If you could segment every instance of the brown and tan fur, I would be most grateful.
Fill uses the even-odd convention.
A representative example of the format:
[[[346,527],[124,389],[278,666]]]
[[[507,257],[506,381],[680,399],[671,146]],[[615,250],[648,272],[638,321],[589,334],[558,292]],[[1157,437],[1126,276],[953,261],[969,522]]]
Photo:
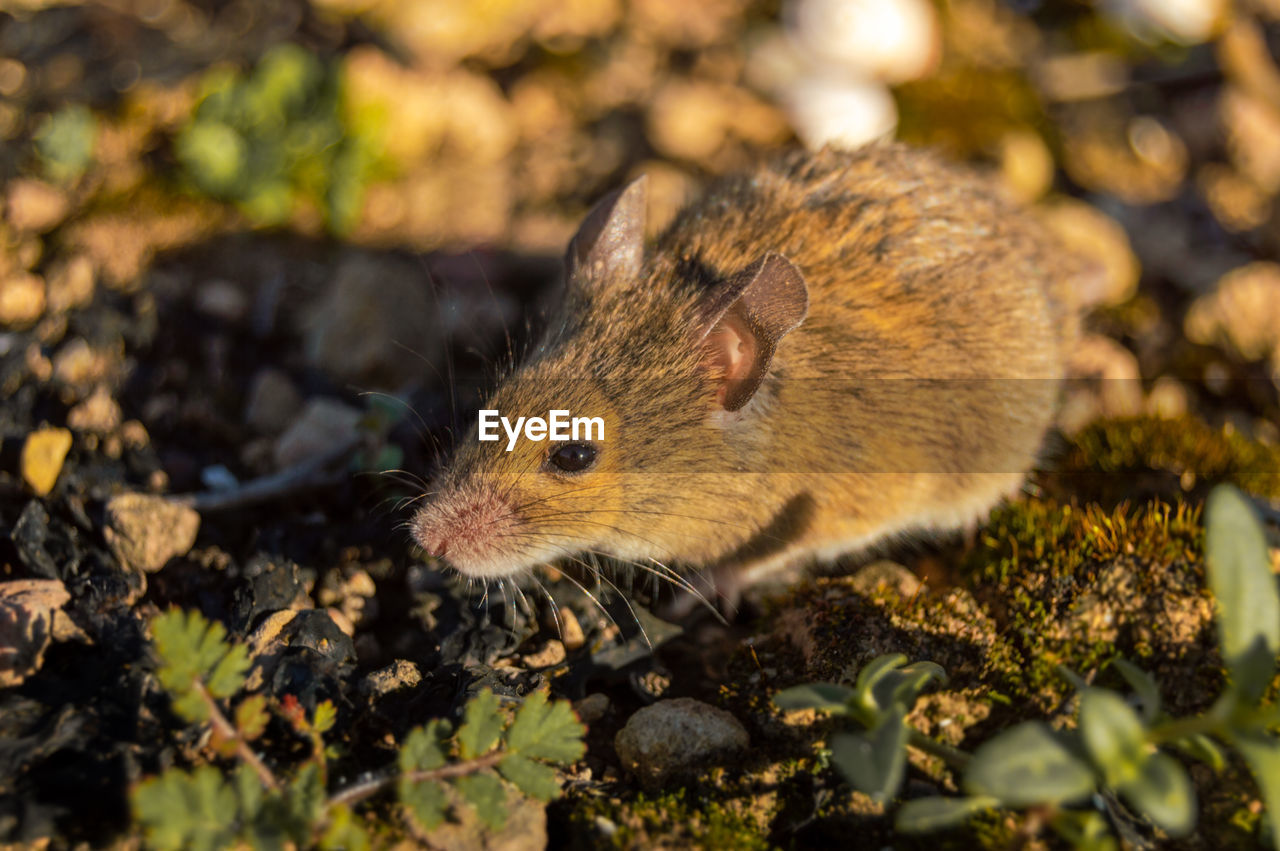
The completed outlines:
[[[747,174],[719,180],[683,211],[642,257],[633,219],[643,185],[601,203],[571,246],[566,298],[547,334],[525,363],[500,384],[488,406],[509,415],[544,415],[552,407],[606,419],[595,467],[572,475],[548,468],[549,444],[521,440],[513,451],[465,436],[412,525],[417,541],[469,576],[503,578],[560,557],[602,553],[644,567],[714,568],[752,578],[780,567],[833,558],[899,533],[957,528],[981,518],[1000,498],[1017,490],[1034,461],[1053,416],[1066,352],[1077,329],[1069,288],[1075,266],[1026,213],[1007,203],[985,182],[926,153],[900,146],[881,146],[855,153],[793,154]],[[707,319],[733,280],[771,252],[782,256],[746,292],[766,291],[753,313],[736,303],[721,319]],[[777,348],[757,382],[735,385],[734,359],[773,341]],[[737,386],[746,403],[729,410]]]

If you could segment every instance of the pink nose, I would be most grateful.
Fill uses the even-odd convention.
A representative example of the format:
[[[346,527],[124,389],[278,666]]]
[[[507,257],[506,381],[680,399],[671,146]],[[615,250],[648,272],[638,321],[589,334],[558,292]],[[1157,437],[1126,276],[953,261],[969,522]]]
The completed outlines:
[[[438,558],[443,558],[447,555],[448,549],[447,541],[442,537],[430,539],[424,547],[425,551],[431,556]]]

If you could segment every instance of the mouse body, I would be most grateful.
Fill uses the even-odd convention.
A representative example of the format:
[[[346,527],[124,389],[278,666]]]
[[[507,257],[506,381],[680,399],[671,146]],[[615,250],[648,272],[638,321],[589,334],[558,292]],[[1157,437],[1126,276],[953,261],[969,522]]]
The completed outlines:
[[[893,536],[958,529],[979,520],[1003,497],[1018,492],[1053,421],[1068,351],[1078,331],[1071,290],[1077,266],[1030,214],[1005,199],[989,182],[926,151],[883,144],[855,152],[791,153],[749,172],[717,179],[646,248],[644,178],[606,197],[589,213],[567,250],[563,300],[525,361],[503,377],[485,407],[512,418],[561,410],[603,421],[599,440],[479,441],[475,428],[461,438],[409,525],[416,543],[466,576],[489,580],[516,576],[556,559],[603,555],[654,573],[706,568],[749,582],[788,566],[835,559]]]

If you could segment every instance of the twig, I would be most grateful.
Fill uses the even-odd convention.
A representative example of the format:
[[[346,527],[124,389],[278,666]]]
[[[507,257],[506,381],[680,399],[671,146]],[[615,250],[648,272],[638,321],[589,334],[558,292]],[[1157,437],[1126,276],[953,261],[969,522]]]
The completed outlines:
[[[279,788],[279,783],[271,771],[256,755],[236,729],[223,714],[217,703],[207,690],[203,682],[197,679],[193,684],[193,688],[208,708],[212,725],[216,732],[226,739],[235,742],[238,757],[254,770],[262,784],[270,790],[276,792]]]
[[[229,510],[272,500],[319,483],[321,472],[331,464],[347,456],[362,441],[358,435],[344,441],[322,454],[314,456],[277,473],[251,480],[233,489],[202,492],[174,497],[176,501],[190,506],[201,512]]]
[[[402,778],[415,782],[441,780],[469,774],[498,764],[507,754],[503,751],[497,751],[485,756],[445,766],[434,770],[410,772],[406,774],[396,773],[379,777],[360,783],[354,784],[331,796],[325,806],[351,805],[374,795]]]

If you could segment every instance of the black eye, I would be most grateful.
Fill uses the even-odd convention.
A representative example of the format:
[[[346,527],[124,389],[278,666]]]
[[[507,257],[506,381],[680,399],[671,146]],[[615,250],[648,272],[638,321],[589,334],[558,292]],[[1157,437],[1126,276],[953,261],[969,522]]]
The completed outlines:
[[[589,468],[595,463],[597,456],[597,451],[595,447],[589,444],[579,443],[568,443],[559,447],[552,452],[549,458],[550,463],[560,470],[566,472],[580,472]]]

